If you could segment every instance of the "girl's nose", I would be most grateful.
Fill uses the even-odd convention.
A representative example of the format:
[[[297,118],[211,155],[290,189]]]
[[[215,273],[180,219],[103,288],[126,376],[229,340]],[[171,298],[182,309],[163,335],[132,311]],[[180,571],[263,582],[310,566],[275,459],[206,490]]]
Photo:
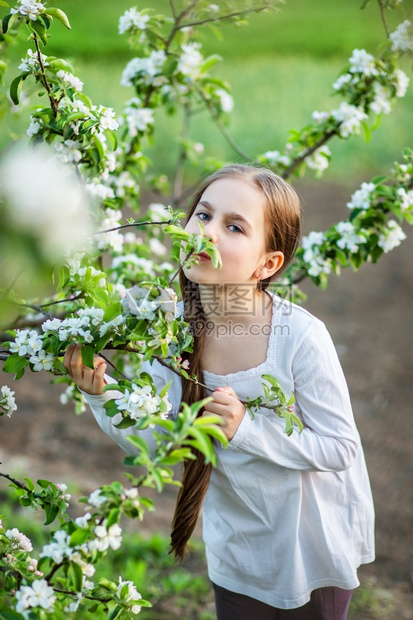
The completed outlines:
[[[218,239],[217,228],[216,230],[216,225],[215,223],[210,221],[211,222],[206,222],[204,225],[205,235],[210,238],[210,239],[212,243],[216,243]]]

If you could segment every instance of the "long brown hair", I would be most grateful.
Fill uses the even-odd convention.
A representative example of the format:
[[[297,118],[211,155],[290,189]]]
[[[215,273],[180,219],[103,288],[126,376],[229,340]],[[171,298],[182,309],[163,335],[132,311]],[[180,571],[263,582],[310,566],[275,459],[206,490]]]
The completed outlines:
[[[249,182],[263,193],[265,200],[266,251],[281,251],[284,255],[284,262],[277,275],[284,271],[291,261],[297,248],[300,235],[300,206],[299,199],[294,189],[281,178],[271,171],[265,168],[239,164],[234,164],[225,167],[210,175],[199,187],[192,200],[188,213],[186,223],[191,218],[204,192],[214,181],[225,178],[241,178]],[[206,464],[202,454],[194,450],[194,459],[185,461],[182,483],[177,500],[172,526],[171,547],[175,557],[182,561],[187,547],[187,543],[194,530],[209,483],[212,468],[211,464]],[[189,361],[191,374],[197,376],[199,382],[204,383],[201,355],[206,331],[202,327],[205,323],[205,316],[203,312],[198,284],[190,281],[181,270],[180,277],[180,284],[184,307],[184,318],[191,326],[194,339],[192,353],[183,354]],[[182,401],[190,405],[206,397],[206,389],[182,377]],[[271,277],[260,283],[260,289],[265,290],[270,283]]]

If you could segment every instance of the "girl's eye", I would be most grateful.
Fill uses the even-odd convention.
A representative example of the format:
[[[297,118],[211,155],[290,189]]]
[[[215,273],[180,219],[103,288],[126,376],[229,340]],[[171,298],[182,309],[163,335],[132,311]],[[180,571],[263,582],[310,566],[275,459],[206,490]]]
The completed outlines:
[[[243,230],[238,226],[233,224],[228,227],[233,230],[232,231],[232,232],[239,233],[243,233]]]
[[[207,220],[211,217],[210,216],[208,213],[202,212],[200,212],[195,215],[201,220],[204,221],[209,221]]]

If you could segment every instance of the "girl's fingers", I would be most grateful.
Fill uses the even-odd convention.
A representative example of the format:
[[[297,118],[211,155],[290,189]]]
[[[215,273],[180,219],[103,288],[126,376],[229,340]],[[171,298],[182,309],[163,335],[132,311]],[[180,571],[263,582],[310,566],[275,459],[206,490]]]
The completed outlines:
[[[106,383],[104,377],[107,366],[105,362],[102,360],[95,369],[93,376],[93,381],[92,381],[94,389],[100,393]]]

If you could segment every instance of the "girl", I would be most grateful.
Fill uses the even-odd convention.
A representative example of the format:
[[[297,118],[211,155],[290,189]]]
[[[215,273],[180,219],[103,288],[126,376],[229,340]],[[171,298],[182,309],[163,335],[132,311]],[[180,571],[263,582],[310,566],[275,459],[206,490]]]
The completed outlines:
[[[222,256],[222,269],[215,270],[208,256],[200,253],[198,264],[184,269],[181,278],[184,317],[192,326],[195,337],[193,354],[188,354],[191,371],[210,388],[214,400],[205,406],[205,412],[220,415],[229,442],[226,450],[217,444],[218,466],[212,470],[200,457],[187,463],[173,521],[172,550],[181,559],[203,504],[203,530],[209,574],[214,587],[218,620],[345,620],[353,588],[358,587],[357,566],[373,560],[373,507],[367,471],[345,381],[332,341],[323,324],[305,310],[265,290],[275,275],[280,275],[293,258],[299,239],[300,209],[296,193],[285,181],[266,169],[232,164],[209,177],[198,190],[189,211],[186,230],[197,233],[199,220]],[[133,446],[124,438],[132,431],[115,429],[116,420],[105,416],[104,403],[118,393],[101,391],[105,382],[105,360],[97,358],[94,370],[82,367],[80,345],[71,345],[64,358],[70,376],[84,392],[100,427],[129,452]],[[295,393],[295,413],[303,422],[304,430],[289,437],[284,432],[284,422],[272,411],[262,408],[252,421],[241,401],[262,395],[262,374],[274,375],[287,395]],[[155,361],[146,367],[159,387],[172,379],[169,398],[173,405],[172,414],[177,414],[181,400],[190,404],[208,395],[199,385],[182,380]]]

